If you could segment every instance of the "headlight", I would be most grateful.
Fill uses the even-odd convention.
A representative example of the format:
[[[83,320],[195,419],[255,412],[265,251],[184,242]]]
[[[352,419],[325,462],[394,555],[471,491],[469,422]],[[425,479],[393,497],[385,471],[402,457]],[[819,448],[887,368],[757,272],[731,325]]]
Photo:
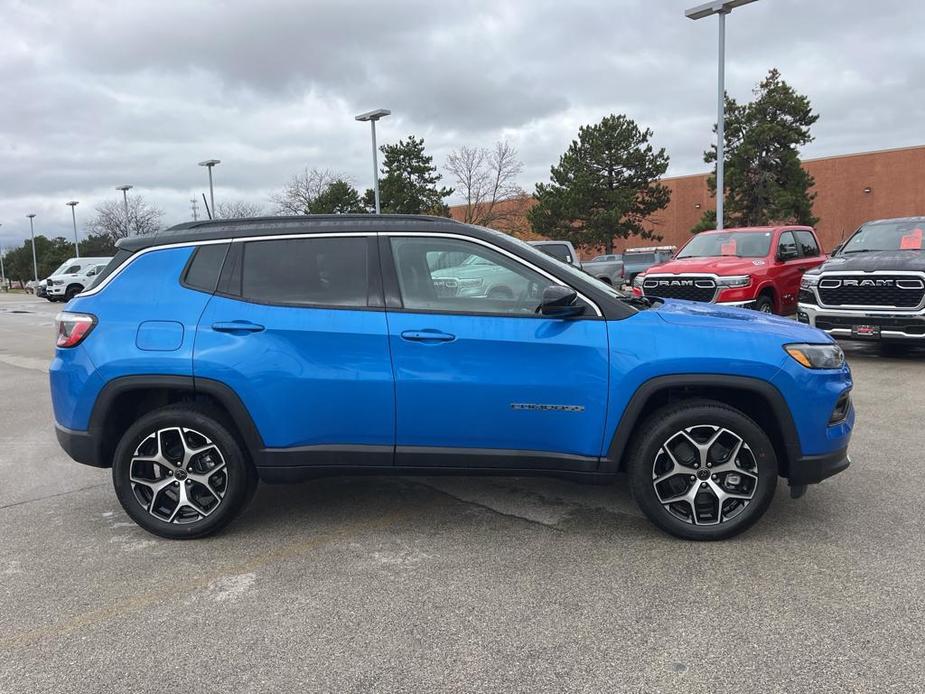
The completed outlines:
[[[811,344],[799,343],[785,345],[784,349],[789,355],[805,367],[813,369],[835,369],[843,366],[845,359],[842,349],[836,344]]]
[[[480,288],[483,283],[483,278],[467,278],[458,280],[458,285],[460,289],[469,289]]]
[[[820,279],[818,275],[804,275],[801,280],[800,285],[800,290],[809,290],[817,285]]]
[[[641,274],[637,274],[633,280],[632,284],[634,288],[640,288],[641,290],[645,277]]]
[[[743,275],[741,276],[722,276],[717,278],[717,284],[721,287],[727,288],[738,287],[745,287],[749,285],[751,280],[749,275]]]

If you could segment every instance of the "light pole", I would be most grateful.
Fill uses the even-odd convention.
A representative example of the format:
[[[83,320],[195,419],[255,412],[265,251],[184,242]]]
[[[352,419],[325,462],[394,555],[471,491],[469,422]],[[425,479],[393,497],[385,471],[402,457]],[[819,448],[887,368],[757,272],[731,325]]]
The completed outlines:
[[[380,215],[380,199],[378,175],[376,131],[376,122],[380,119],[391,114],[391,110],[381,108],[355,116],[355,120],[363,122],[369,121],[371,125],[373,163],[374,196],[375,202],[375,213]]]
[[[756,1],[754,0],[715,0],[686,10],[685,14],[689,19],[698,20],[716,14],[719,22],[718,49],[718,86],[717,109],[717,157],[716,180],[716,205],[717,229],[722,230],[724,225],[724,101],[725,94],[724,79],[725,45],[725,16],[738,7]]]
[[[123,192],[124,209],[126,220],[126,235],[128,235],[130,231],[129,208],[127,200],[127,191],[133,188],[133,186],[128,184],[124,184],[116,187],[115,189]]]
[[[215,219],[216,215],[214,199],[213,179],[212,168],[216,165],[222,162],[216,159],[210,159],[198,163],[200,166],[204,166],[208,168],[210,195],[210,203],[211,207],[210,214],[210,218]]]
[[[70,201],[65,204],[70,206],[72,211],[72,218],[75,242],[75,249],[76,257],[79,258],[79,244],[77,227],[76,222],[76,216],[75,209],[79,202],[77,201]]]
[[[7,286],[3,261],[3,254],[2,241],[0,241],[0,286],[4,292],[7,290]]]
[[[34,212],[26,215],[30,220],[30,226],[32,245],[32,249],[34,269],[34,277],[36,284],[36,288],[32,291],[37,291],[38,285],[37,258],[35,244],[34,225],[33,221],[36,215]]]

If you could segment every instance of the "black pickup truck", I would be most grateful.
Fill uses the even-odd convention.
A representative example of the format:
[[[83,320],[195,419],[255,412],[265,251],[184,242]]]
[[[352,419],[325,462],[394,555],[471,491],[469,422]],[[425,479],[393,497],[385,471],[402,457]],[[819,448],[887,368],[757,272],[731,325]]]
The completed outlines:
[[[922,244],[925,231],[925,216],[874,221],[865,223],[820,266],[805,273],[801,282],[798,309],[798,320],[824,330],[837,338],[925,343],[925,251]]]

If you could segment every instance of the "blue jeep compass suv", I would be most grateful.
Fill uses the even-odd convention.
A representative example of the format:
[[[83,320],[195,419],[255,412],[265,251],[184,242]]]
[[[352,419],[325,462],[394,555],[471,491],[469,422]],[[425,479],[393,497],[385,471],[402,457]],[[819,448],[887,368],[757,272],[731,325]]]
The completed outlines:
[[[145,529],[168,538],[194,538],[215,532],[243,510],[259,481],[280,482],[338,473],[540,473],[603,482],[624,471],[640,508],[658,527],[680,537],[705,541],[729,537],[751,526],[768,508],[780,477],[788,479],[792,495],[848,466],[847,447],[854,419],[850,372],[839,348],[827,334],[796,322],[751,311],[682,301],[633,298],[507,235],[445,219],[416,216],[342,216],[195,221],[157,235],[126,239],[94,285],[71,301],[58,317],[57,353],[49,370],[58,440],[71,457],[82,463],[111,468],[116,494],[128,514]],[[510,281],[509,291],[498,291],[499,277]]]

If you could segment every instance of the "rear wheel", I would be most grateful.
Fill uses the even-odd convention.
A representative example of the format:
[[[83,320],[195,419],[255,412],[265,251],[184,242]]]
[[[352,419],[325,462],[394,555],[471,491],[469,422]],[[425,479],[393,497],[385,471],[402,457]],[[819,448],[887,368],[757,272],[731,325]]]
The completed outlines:
[[[628,468],[633,496],[644,513],[660,528],[680,538],[696,540],[717,540],[731,537],[745,531],[764,514],[773,499],[777,482],[777,462],[772,443],[755,422],[739,411],[716,401],[692,400],[660,409],[647,419],[631,448]]]
[[[256,474],[237,438],[219,415],[192,405],[177,405],[156,410],[141,417],[122,437],[115,453],[112,472],[115,490],[121,504],[131,518],[149,532],[171,539],[188,539],[206,536],[218,531],[234,519],[246,506],[256,487]]]

